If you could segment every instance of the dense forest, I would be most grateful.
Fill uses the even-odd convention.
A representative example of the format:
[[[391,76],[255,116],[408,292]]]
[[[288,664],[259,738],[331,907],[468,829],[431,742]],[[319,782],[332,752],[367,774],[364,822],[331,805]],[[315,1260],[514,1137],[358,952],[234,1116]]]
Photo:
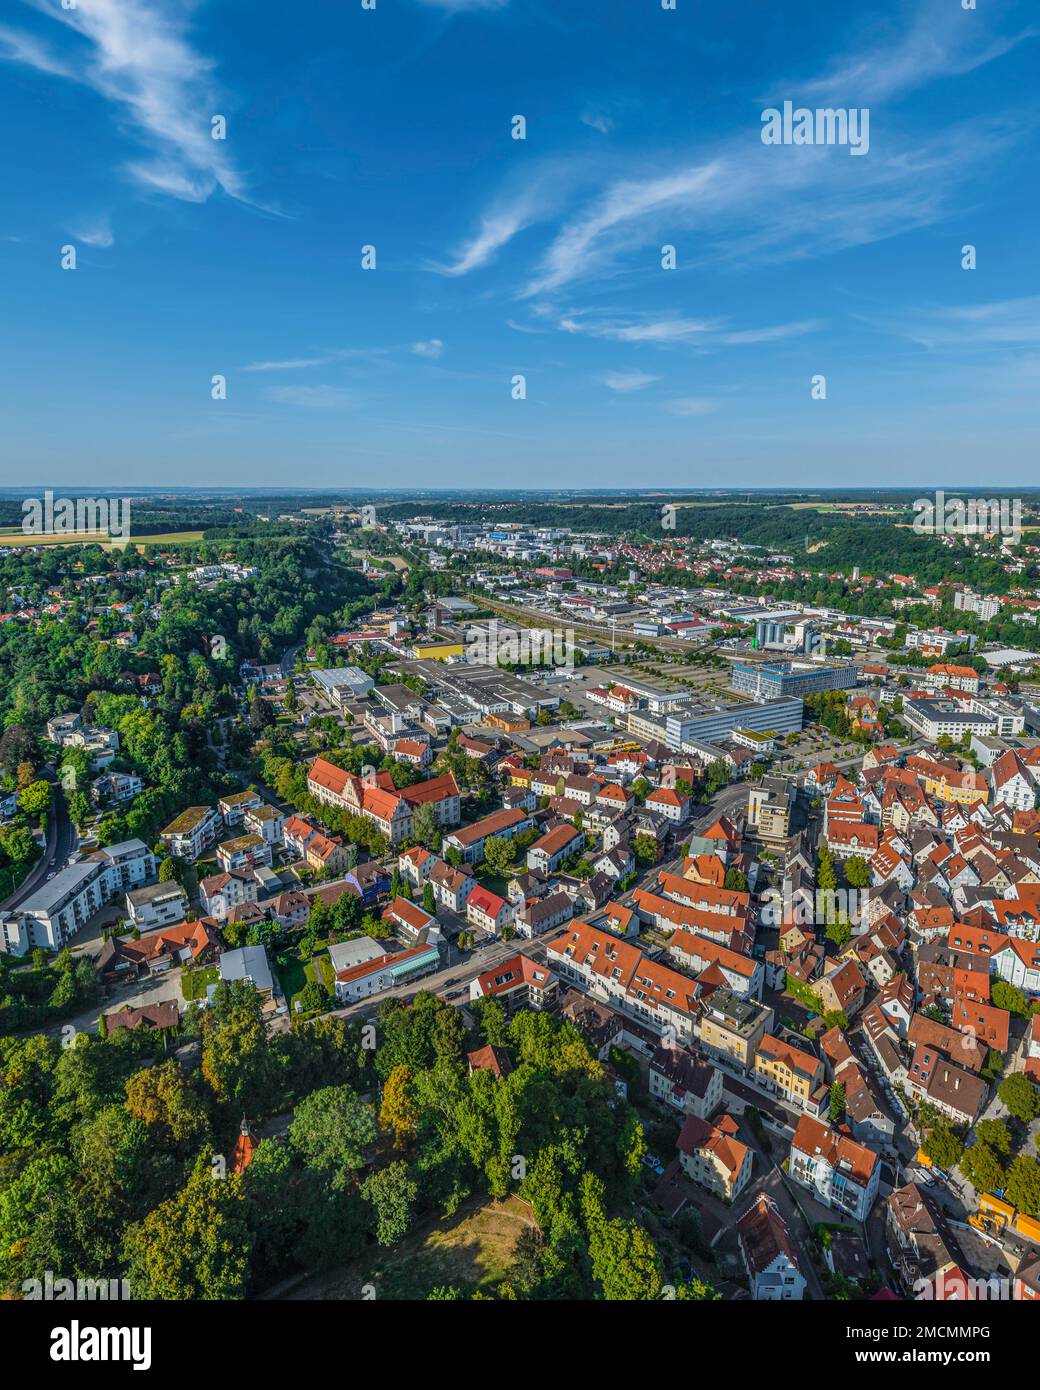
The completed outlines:
[[[524,1011],[509,1022],[496,1001],[481,1006],[477,1033],[466,1035],[461,1013],[422,993],[411,1008],[387,1001],[368,1025],[324,1019],[271,1037],[253,990],[222,985],[205,1015],[190,1007],[177,1039],[118,1030],[110,1037],[0,1037],[0,1286],[14,1291],[51,1269],[71,1278],[126,1277],[133,1299],[226,1299],[256,1295],[291,1274],[348,1266],[363,1276],[378,1255],[441,1216],[514,1193],[530,1203],[537,1224],[520,1235],[504,1278],[475,1296],[532,1299],[654,1299],[669,1281],[679,1298],[714,1298],[710,1285],[683,1281],[637,1218],[645,1139],[637,1116],[571,1024]],[[467,1069],[466,1052],[486,1043],[506,1049],[514,1067],[506,1077]],[[231,1153],[244,1116],[260,1138],[248,1167],[237,1173]],[[411,1297],[473,1297],[475,1286],[419,1288]]]

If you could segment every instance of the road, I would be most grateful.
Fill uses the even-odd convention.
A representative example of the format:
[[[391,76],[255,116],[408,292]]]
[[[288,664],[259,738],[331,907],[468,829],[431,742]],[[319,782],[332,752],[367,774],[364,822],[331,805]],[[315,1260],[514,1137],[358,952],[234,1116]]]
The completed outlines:
[[[44,883],[51,872],[62,867],[74,848],[77,841],[76,831],[68,815],[64,794],[59,784],[53,778],[53,768],[47,767],[44,771],[50,774],[47,778],[51,785],[52,801],[48,815],[45,852],[18,889],[0,904],[0,912],[13,911]]]
[[[288,648],[281,658],[279,663],[283,677],[288,677],[293,674],[297,655],[304,647],[306,644],[302,642]]]

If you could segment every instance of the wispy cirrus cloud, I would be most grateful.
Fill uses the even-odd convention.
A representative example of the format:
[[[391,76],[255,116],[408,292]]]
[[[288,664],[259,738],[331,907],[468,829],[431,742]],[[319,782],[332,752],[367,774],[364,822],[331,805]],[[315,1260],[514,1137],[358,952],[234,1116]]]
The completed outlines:
[[[480,232],[457,251],[448,273],[464,276],[487,265],[520,231],[553,218],[556,225],[526,281],[512,288],[517,298],[553,297],[569,285],[643,273],[654,268],[660,245],[677,245],[680,268],[714,262],[733,267],[813,258],[894,237],[941,220],[971,180],[992,167],[993,157],[1024,137],[1031,122],[992,116],[931,128],[926,136],[890,123],[876,131],[868,160],[848,160],[847,150],[831,146],[767,147],[761,144],[758,114],[750,103],[734,131],[698,149],[696,144],[668,152],[631,151],[588,168],[587,154],[570,159],[571,181],[561,180],[554,200],[496,202],[482,221]],[[924,15],[868,38],[819,77],[789,86],[791,96],[825,98],[843,92],[848,102],[892,95],[940,78],[958,76],[993,61],[1033,36],[1033,30],[999,33],[1000,18],[991,16],[980,43],[978,17],[940,0],[932,0]],[[589,107],[580,118],[598,128],[597,111]]]
[[[696,344],[706,347],[733,346],[750,346],[803,336],[824,327],[821,320],[800,320],[774,325],[740,329],[728,328],[726,319],[696,319],[678,316],[631,315],[625,318],[573,311],[559,319],[557,327],[566,332],[630,344],[653,344],[665,346],[677,344]]]
[[[922,6],[918,0],[902,19],[895,18],[876,39],[868,40],[838,58],[824,74],[806,83],[794,83],[790,95],[797,94],[799,100],[839,101],[858,104],[895,98],[939,79],[964,75],[999,58],[1040,33],[1040,27],[1032,25],[1013,33],[998,31],[1003,19],[998,6],[986,14],[983,7],[971,14],[945,0],[930,0]]]
[[[631,393],[640,390],[657,381],[658,377],[637,369],[626,371],[609,371],[602,378],[603,383],[612,391],[623,394]]]
[[[95,248],[106,249],[114,245],[114,237],[108,217],[103,217],[95,220],[80,223],[71,229],[71,234],[76,241]]]
[[[971,305],[916,308],[912,315],[883,320],[879,325],[905,339],[931,351],[957,351],[968,349],[974,352],[980,347],[1013,350],[1027,345],[1040,344],[1040,296],[1026,296]]]
[[[486,264],[519,233],[538,219],[537,205],[533,197],[525,193],[514,201],[498,206],[482,216],[479,230],[457,249],[451,261],[431,267],[441,274],[452,277],[463,276]]]
[[[670,400],[667,404],[668,413],[681,417],[700,417],[712,414],[719,410],[722,404],[720,399],[708,397],[684,397]]]
[[[708,163],[649,179],[630,179],[618,181],[609,188],[583,213],[563,228],[544,257],[541,274],[525,288],[525,295],[541,294],[556,289],[588,271],[597,249],[597,245],[605,235],[684,203],[695,196],[702,196],[722,171],[715,162]]]
[[[274,373],[301,370],[327,364],[332,358],[328,355],[319,357],[297,358],[254,362],[241,367],[242,371],[252,373]]]
[[[310,411],[339,411],[351,409],[358,405],[359,399],[356,392],[346,387],[327,384],[312,385],[288,385],[269,388],[266,394],[273,402]]]
[[[47,46],[33,35],[13,29],[6,25],[0,25],[0,58],[27,65],[47,74],[68,78],[75,78],[75,72],[54,55]]]
[[[78,0],[72,9],[30,0],[33,6],[86,41],[70,46],[68,56],[33,34],[4,27],[0,30],[0,58],[26,65],[48,75],[74,81],[94,91],[114,105],[148,155],[125,164],[125,172],[141,187],[186,201],[203,202],[218,189],[248,202],[247,185],[228,154],[226,142],[211,139],[210,116],[226,113],[214,76],[214,63],[193,48],[189,36],[190,0]]]
[[[610,133],[613,128],[613,122],[611,118],[600,111],[595,109],[586,109],[579,117],[581,123],[605,135]]]

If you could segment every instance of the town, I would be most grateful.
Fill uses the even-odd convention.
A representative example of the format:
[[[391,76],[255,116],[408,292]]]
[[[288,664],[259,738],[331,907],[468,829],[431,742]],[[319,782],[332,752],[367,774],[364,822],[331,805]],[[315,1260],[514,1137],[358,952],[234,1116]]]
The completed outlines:
[[[834,548],[889,534],[835,531],[833,545],[799,555],[738,538],[654,535],[643,508],[621,536],[597,523],[511,520],[453,520],[455,507],[333,501],[319,509],[288,497],[196,535],[142,536],[131,552],[97,545],[13,545],[0,550],[0,646],[5,664],[0,930],[0,1279],[15,1294],[50,1275],[123,1280],[137,1298],[360,1297],[370,1283],[392,1298],[582,1298],[888,1302],[1040,1299],[1040,653],[1012,642],[1040,612],[1040,552],[997,536],[907,538],[895,573],[875,561],[831,568]],[[227,1238],[218,1262],[178,1238],[192,1210]],[[432,1255],[433,1231],[482,1251],[477,1267]],[[97,1163],[100,1150],[128,1155],[126,1171]]]

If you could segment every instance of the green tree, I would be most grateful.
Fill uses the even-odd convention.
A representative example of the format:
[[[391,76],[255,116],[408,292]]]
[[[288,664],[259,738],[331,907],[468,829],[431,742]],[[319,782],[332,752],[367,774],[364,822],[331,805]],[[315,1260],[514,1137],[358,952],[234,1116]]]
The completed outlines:
[[[835,1081],[830,1085],[830,1108],[829,1113],[831,1124],[836,1126],[844,1120],[846,1109],[846,1090],[843,1083]]]
[[[958,1166],[973,1187],[980,1191],[994,1191],[1003,1188],[1005,1180],[1003,1167],[993,1150],[985,1142],[979,1141],[964,1151]]]
[[[1033,1157],[1023,1154],[1015,1158],[1009,1166],[1005,1194],[1006,1200],[1026,1215],[1034,1218],[1040,1215],[1040,1165]]]
[[[1025,1073],[1017,1072],[1005,1078],[1000,1084],[997,1091],[998,1097],[1012,1116],[1027,1125],[1040,1114],[1040,1096],[1036,1088]]]
[[[352,1183],[355,1175],[364,1165],[368,1146],[375,1142],[377,1131],[371,1107],[364,1103],[348,1085],[321,1088],[305,1097],[297,1107],[288,1135],[290,1144],[308,1164],[326,1174],[333,1188],[342,1189]]]
[[[484,860],[488,867],[493,873],[504,874],[513,862],[514,850],[508,839],[498,836],[489,836],[484,844]]]
[[[375,1211],[377,1238],[380,1244],[387,1246],[393,1245],[407,1233],[412,1211],[418,1192],[418,1186],[410,1175],[407,1165],[402,1160],[395,1160],[384,1168],[370,1175],[362,1184],[361,1191],[364,1198],[371,1203]]]
[[[853,888],[865,888],[870,884],[871,876],[869,866],[861,856],[851,856],[845,861],[844,870],[847,883]]]
[[[1012,1140],[1011,1134],[1005,1122],[1001,1120],[984,1120],[979,1121],[975,1127],[975,1135],[978,1140],[988,1145],[995,1153],[1005,1156],[1010,1155]]]
[[[35,818],[41,816],[49,809],[51,798],[51,788],[48,782],[41,780],[35,780],[18,793],[17,801],[19,809],[25,814]]]
[[[247,1221],[241,1176],[215,1177],[207,1152],[201,1153],[183,1189],[127,1229],[123,1243],[129,1283],[136,1300],[225,1300],[245,1297],[252,1237]]]
[[[949,1171],[958,1165],[964,1150],[963,1144],[952,1132],[944,1122],[933,1128],[922,1145],[924,1151],[936,1166]]]
[[[394,1147],[401,1150],[414,1140],[416,1132],[417,1112],[411,1092],[413,1077],[412,1069],[405,1064],[399,1064],[390,1072],[383,1089],[382,1103],[379,1114],[379,1126],[383,1133],[392,1134]]]

